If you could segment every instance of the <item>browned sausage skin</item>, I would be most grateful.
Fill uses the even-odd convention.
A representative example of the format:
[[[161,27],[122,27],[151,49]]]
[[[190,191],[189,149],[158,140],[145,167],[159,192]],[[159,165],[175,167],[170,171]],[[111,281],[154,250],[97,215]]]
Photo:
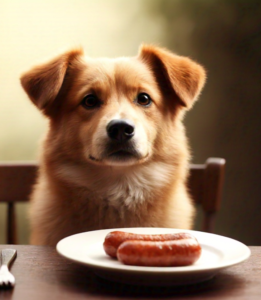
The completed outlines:
[[[176,240],[156,242],[154,241],[147,241],[129,240],[122,243],[119,247],[117,253],[117,257],[119,261],[127,265],[146,266],[162,266],[166,267],[171,266],[185,266],[190,265],[196,262],[199,258],[201,254],[201,248],[197,240],[193,239],[185,239],[181,240]]]
[[[154,234],[150,235],[144,234],[139,234],[131,233],[120,231],[114,231],[109,233],[108,233],[103,244],[104,249],[106,253],[107,254],[112,257],[116,258],[117,256],[117,250],[122,243],[129,240],[146,241],[152,241],[157,242],[182,240],[186,239],[190,239],[197,240],[191,234],[187,233],[183,233],[163,234]]]

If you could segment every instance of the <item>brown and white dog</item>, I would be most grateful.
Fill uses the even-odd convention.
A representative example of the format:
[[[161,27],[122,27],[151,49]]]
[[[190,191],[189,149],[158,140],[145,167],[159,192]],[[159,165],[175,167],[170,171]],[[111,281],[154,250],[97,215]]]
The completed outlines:
[[[189,160],[190,156],[182,120],[185,112],[191,107],[198,96],[205,82],[205,72],[202,67],[188,58],[178,56],[164,49],[144,44],[136,57],[111,59],[93,59],[84,56],[82,49],[74,49],[63,54],[44,64],[35,67],[21,76],[22,85],[31,100],[49,119],[49,129],[43,145],[38,180],[31,197],[30,219],[32,232],[31,243],[41,245],[55,245],[60,239],[76,233],[99,229],[125,227],[167,227],[189,229],[193,225],[194,208],[186,187]]]

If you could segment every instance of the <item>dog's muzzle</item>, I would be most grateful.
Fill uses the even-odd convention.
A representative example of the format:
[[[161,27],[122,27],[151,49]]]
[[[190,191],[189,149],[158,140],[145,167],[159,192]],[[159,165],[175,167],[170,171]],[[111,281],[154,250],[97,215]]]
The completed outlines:
[[[116,119],[110,121],[106,127],[108,139],[108,143],[104,154],[111,160],[116,161],[126,161],[130,159],[139,159],[140,155],[136,149],[135,144],[133,138],[135,135],[135,124],[131,120],[125,119]]]

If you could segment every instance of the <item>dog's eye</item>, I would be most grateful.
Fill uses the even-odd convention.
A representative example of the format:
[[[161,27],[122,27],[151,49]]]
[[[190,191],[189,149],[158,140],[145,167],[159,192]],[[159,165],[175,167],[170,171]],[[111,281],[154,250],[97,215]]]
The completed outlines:
[[[144,106],[148,106],[150,105],[152,101],[149,95],[145,93],[140,93],[139,95],[138,93],[137,99],[137,103],[140,105]]]
[[[82,101],[81,104],[84,108],[89,109],[95,108],[99,106],[100,106],[100,100],[97,98],[98,97],[92,94],[88,94],[90,95],[85,96]]]

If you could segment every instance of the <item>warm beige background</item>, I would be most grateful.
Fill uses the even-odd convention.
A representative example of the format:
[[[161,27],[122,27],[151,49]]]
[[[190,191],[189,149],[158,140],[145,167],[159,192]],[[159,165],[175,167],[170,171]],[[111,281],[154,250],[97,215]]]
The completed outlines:
[[[260,226],[261,196],[261,162],[260,157],[261,141],[260,137],[261,99],[261,1],[257,0],[121,0],[46,0],[39,1],[26,0],[0,0],[0,160],[37,160],[38,141],[45,129],[47,123],[27,98],[19,83],[19,75],[34,64],[67,48],[82,45],[88,55],[95,57],[100,56],[110,57],[135,55],[141,42],[149,42],[167,47],[180,54],[192,57],[204,65],[208,71],[208,81],[200,100],[186,118],[187,130],[193,152],[193,162],[202,163],[208,156],[219,156],[227,159],[226,183],[224,193],[222,207],[217,219],[216,232],[242,241],[250,245],[261,244]],[[26,205],[22,204],[18,208],[20,243],[28,243],[28,224],[26,220]],[[0,204],[0,244],[4,241],[5,206]]]

